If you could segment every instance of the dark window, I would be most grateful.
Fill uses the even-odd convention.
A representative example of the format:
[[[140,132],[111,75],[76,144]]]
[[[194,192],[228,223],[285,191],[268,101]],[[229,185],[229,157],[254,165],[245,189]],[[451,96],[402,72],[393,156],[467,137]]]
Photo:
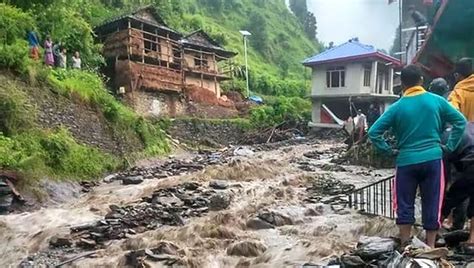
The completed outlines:
[[[371,67],[370,65],[366,65],[365,67],[364,65],[364,79],[363,86],[368,87],[370,87],[371,83]]]
[[[331,76],[330,72],[327,72],[326,75],[326,84],[329,89],[330,85],[330,80],[331,80],[330,76]]]
[[[205,59],[199,59],[195,58],[194,61],[196,67],[208,67],[208,61]]]
[[[345,87],[345,67],[333,67],[327,69],[326,78],[326,83],[328,88],[332,88]]]
[[[159,39],[154,35],[144,33],[143,35],[144,39],[144,45],[145,53],[158,52],[160,52],[161,51],[161,47],[159,45]]]

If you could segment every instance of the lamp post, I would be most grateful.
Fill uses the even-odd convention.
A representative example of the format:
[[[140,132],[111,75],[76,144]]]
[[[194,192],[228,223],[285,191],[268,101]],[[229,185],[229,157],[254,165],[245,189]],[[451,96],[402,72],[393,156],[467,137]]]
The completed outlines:
[[[248,36],[252,36],[250,32],[245,30],[240,30],[242,31],[238,31],[243,35],[244,45],[245,64],[246,71],[245,72],[246,77],[247,95],[248,99],[250,96],[249,83],[248,64],[247,45],[247,40]]]

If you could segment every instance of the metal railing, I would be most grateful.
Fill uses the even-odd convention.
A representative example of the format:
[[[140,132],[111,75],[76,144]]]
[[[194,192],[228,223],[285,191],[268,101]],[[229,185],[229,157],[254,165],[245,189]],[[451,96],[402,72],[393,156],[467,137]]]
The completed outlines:
[[[394,175],[371,184],[355,190],[348,194],[349,206],[351,208],[359,211],[362,213],[372,215],[381,216],[394,219],[395,215],[392,204],[393,183]]]

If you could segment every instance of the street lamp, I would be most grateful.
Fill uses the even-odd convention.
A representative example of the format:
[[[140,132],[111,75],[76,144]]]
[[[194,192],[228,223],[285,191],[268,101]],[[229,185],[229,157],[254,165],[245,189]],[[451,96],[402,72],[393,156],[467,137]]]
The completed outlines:
[[[253,35],[248,31],[244,30],[240,30],[242,31],[238,31],[243,35],[244,43],[244,49],[245,59],[245,63],[246,73],[245,71],[246,77],[247,95],[248,99],[250,96],[249,84],[248,65],[247,46],[247,37]]]

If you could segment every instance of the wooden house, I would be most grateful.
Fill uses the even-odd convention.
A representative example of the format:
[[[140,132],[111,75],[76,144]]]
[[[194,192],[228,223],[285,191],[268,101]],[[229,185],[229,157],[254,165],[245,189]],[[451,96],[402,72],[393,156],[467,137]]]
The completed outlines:
[[[236,55],[234,52],[228,51],[223,48],[207,34],[202,30],[198,30],[184,37],[181,41],[184,59],[183,63],[184,81],[186,87],[195,86],[206,89],[214,93],[219,99],[221,95],[220,81],[229,79],[230,68],[228,64],[228,60]]]
[[[183,38],[183,35],[168,27],[153,6],[148,6],[107,21],[95,29],[98,39],[103,45],[103,54],[106,60],[106,65],[103,70],[104,74],[110,78],[110,85],[138,112],[144,115],[169,115],[174,116],[184,112],[186,104],[183,100],[186,92],[183,90],[188,86],[198,90],[191,91],[194,95],[198,92],[204,92],[206,96],[211,91],[214,104],[220,97],[220,87],[219,82],[228,78],[220,68],[218,63],[235,55],[235,53],[226,51],[202,31],[195,32]],[[191,99],[209,100],[210,96],[203,98],[195,96]]]
[[[145,7],[128,14],[114,18],[97,27],[95,31],[99,39],[103,44],[103,54],[106,60],[106,66],[103,71],[111,80],[111,86],[125,96],[125,100],[139,112],[143,114],[150,114],[157,115],[165,113],[173,115],[179,112],[179,94],[182,90],[182,52],[179,41],[182,35],[168,27],[153,7]]]

